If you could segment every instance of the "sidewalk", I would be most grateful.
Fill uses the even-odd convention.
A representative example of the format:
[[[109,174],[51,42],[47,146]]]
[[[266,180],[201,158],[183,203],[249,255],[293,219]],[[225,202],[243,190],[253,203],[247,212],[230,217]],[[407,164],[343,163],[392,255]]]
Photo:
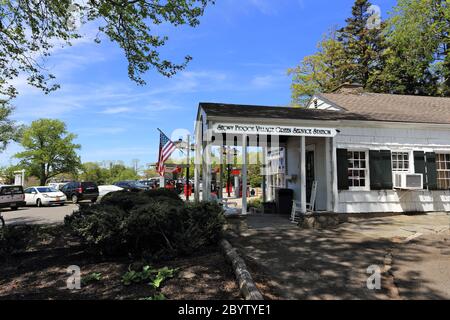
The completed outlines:
[[[369,219],[353,219],[334,230],[303,230],[290,223],[287,217],[273,216],[249,216],[239,236],[230,239],[248,261],[258,266],[271,279],[271,284],[279,289],[285,299],[399,299],[403,298],[414,299],[449,299],[450,293],[444,289],[449,287],[450,279],[450,267],[447,263],[449,258],[442,249],[448,246],[450,218],[446,215],[409,217],[403,216]],[[383,278],[383,289],[377,291],[367,289],[367,268],[372,265],[385,266],[387,260],[392,261],[393,279]],[[404,239],[416,234],[421,234],[414,242],[402,243]],[[433,272],[438,268],[443,268],[443,272]],[[414,270],[414,280],[408,277]],[[393,288],[397,283],[398,276],[398,287]]]

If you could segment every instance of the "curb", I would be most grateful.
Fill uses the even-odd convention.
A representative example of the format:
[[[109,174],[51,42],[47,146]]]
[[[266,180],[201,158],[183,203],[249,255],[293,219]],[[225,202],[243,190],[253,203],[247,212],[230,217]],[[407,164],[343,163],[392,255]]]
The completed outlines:
[[[264,300],[262,295],[257,288],[251,276],[243,259],[239,256],[237,252],[227,240],[224,239],[220,241],[220,245],[225,255],[226,259],[231,263],[234,270],[235,275],[239,285],[240,291],[243,296],[246,300]]]

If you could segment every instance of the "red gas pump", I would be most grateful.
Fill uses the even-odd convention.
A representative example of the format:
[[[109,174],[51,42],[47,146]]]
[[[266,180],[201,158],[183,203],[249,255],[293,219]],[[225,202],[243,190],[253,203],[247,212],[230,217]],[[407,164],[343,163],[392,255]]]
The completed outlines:
[[[184,193],[186,197],[191,196],[192,194],[192,187],[190,183],[186,183],[184,186]]]

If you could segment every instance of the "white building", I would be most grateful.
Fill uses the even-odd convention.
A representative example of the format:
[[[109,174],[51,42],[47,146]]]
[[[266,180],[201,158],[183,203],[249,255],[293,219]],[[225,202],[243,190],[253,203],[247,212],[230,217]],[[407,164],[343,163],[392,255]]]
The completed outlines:
[[[313,182],[317,183],[316,211],[322,211],[342,213],[417,212],[450,211],[450,98],[411,96],[365,93],[357,85],[344,85],[332,93],[315,95],[306,108],[293,108],[200,103],[197,117],[196,136],[197,145],[196,152],[196,177],[199,182],[201,166],[204,186],[209,186],[211,167],[207,162],[211,149],[225,145],[242,147],[244,155],[248,147],[263,146],[268,166],[275,160],[280,170],[269,169],[264,186],[266,199],[271,201],[277,188],[288,188],[293,190],[295,200],[300,201],[302,212],[306,212],[306,206]],[[209,192],[203,187],[203,199],[209,199]],[[242,156],[244,170],[247,164],[247,157]],[[246,201],[244,193],[243,210],[246,213]],[[245,173],[242,184],[246,184]]]

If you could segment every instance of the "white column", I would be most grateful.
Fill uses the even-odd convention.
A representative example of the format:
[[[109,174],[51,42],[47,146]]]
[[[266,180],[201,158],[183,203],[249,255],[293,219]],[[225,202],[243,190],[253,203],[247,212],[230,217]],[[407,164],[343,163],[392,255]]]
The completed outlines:
[[[267,202],[267,171],[266,152],[267,148],[266,147],[262,147],[262,173],[261,171],[262,177],[262,196],[263,202]]]
[[[201,157],[202,140],[198,133],[196,133],[195,146],[195,159],[194,163],[195,167],[194,176],[195,185],[194,188],[194,192],[195,202],[199,202],[200,200],[200,180],[201,160],[202,155]]]
[[[242,141],[242,214],[247,214],[247,159],[247,136],[243,134]]]
[[[333,205],[333,209],[332,211],[336,213],[339,211],[339,204],[338,183],[337,164],[336,139],[334,138],[330,138],[331,140],[331,145],[332,173],[332,189]]]
[[[300,160],[300,185],[301,207],[301,213],[306,214],[306,201],[307,203],[306,194],[306,152],[305,137],[303,136],[301,137],[300,138],[300,153],[301,151]]]
[[[330,212],[333,211],[333,189],[332,187],[333,185],[332,180],[333,182],[332,157],[332,138],[325,138],[325,161],[326,183],[326,210]]]
[[[202,152],[202,200],[204,201],[208,201],[207,185],[207,159],[206,161],[207,154],[207,150],[206,145],[207,144],[203,143]]]
[[[205,160],[205,176],[203,188],[204,192],[204,200],[206,201],[210,201],[211,199],[211,184],[212,180],[211,159],[211,145],[208,141],[208,143],[205,149],[205,155],[206,153]]]

